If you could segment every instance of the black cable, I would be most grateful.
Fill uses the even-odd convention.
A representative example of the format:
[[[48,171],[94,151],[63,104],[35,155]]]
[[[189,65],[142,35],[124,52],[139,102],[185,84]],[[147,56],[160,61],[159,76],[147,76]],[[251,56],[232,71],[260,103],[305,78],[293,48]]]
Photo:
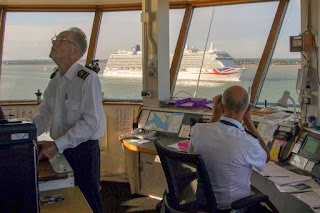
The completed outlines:
[[[175,94],[172,98],[173,98],[173,99],[178,97],[176,96],[180,93],[185,93],[189,95],[191,98],[192,96],[193,95],[185,91],[179,91],[179,92]]]
[[[198,88],[201,75],[203,64],[205,56],[208,40],[211,32],[212,23],[215,10],[215,7],[213,7],[210,23],[208,31],[206,40],[205,47],[202,59],[200,68],[198,78],[196,87],[195,92],[193,96],[195,99],[196,97]]]

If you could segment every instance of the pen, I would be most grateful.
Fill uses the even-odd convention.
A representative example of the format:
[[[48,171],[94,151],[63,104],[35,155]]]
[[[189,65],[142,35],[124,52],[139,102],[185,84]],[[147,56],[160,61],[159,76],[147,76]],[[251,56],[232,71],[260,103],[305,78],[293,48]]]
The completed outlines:
[[[288,176],[282,175],[276,176],[278,175],[274,176],[265,175],[264,177],[268,178],[281,177],[290,177]]]

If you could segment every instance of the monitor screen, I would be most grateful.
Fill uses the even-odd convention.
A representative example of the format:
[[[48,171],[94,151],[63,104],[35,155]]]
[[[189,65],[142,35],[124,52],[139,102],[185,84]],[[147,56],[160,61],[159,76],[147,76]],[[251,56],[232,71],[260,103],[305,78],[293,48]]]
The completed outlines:
[[[20,144],[11,146],[5,145],[0,144],[0,212],[11,213],[39,213],[38,193],[37,170],[35,158],[35,147],[31,144]]]
[[[145,127],[148,129],[153,130],[164,132],[167,132],[172,118],[172,113],[170,112],[155,111],[151,111],[150,113]]]
[[[304,150],[310,153],[314,154],[319,145],[319,141],[313,138],[309,137],[308,137],[303,148],[303,150]]]

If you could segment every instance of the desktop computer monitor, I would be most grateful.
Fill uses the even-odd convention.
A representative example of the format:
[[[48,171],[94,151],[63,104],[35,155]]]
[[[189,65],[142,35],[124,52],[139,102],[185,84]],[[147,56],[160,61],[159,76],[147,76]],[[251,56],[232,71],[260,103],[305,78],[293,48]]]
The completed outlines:
[[[0,124],[0,212],[11,213],[39,213],[38,185],[37,176],[37,149],[35,140],[30,140],[36,133],[35,127],[31,124],[7,124]],[[27,137],[28,134],[29,140]]]

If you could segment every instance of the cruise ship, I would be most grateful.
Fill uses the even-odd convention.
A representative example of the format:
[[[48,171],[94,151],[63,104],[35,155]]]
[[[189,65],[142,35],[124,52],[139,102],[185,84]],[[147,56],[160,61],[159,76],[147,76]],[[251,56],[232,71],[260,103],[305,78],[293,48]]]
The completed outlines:
[[[233,58],[226,51],[222,51],[214,48],[212,42],[208,51],[199,51],[194,47],[190,48],[189,45],[186,45],[181,62],[179,76],[178,74],[178,79],[187,80],[198,80],[200,73],[200,80],[209,81],[240,81],[241,75],[245,72],[246,68],[237,68]],[[142,78],[142,53],[139,45],[135,45],[130,51],[124,50],[119,50],[115,53],[111,54],[105,67],[103,75],[109,77]],[[174,55],[170,54],[170,64]],[[200,72],[201,67],[201,74]]]

